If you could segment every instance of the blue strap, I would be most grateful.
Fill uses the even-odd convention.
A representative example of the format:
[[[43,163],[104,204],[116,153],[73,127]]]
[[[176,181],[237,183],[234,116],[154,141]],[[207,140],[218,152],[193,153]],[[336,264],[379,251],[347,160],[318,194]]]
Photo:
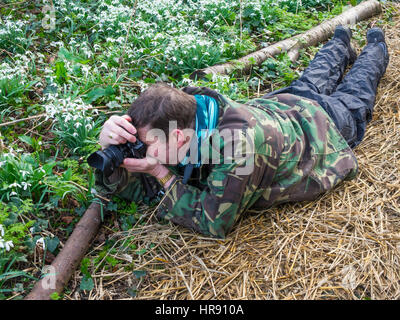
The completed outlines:
[[[184,176],[183,183],[186,184],[190,177],[194,167],[198,168],[201,164],[201,144],[204,139],[207,139],[212,132],[216,127],[218,119],[218,105],[217,101],[213,98],[205,95],[194,95],[197,104],[196,113],[196,123],[195,127],[197,139],[198,146],[197,163],[187,163],[190,155],[190,148],[185,158],[179,165],[185,167],[184,172]]]

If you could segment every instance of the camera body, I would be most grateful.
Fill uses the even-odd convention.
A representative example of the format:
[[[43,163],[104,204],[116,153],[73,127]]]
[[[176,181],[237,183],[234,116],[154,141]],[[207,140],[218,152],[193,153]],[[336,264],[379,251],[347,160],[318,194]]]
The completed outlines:
[[[89,165],[102,171],[106,177],[110,176],[114,171],[117,168],[122,164],[125,158],[134,158],[141,159],[146,157],[147,146],[141,141],[137,138],[135,143],[129,142],[124,144],[116,145],[112,145],[105,149],[101,151],[97,151],[93,153],[89,156],[87,160]]]

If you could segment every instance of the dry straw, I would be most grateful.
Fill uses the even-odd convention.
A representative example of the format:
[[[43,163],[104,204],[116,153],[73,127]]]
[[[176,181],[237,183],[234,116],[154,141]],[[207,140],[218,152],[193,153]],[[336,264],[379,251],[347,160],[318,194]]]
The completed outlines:
[[[138,256],[131,251],[122,252],[121,247],[116,257],[127,260],[126,266],[132,258],[137,270],[145,270],[147,275],[137,279],[131,271],[124,271],[124,262],[118,265],[119,269],[112,272],[99,268],[93,276],[96,288],[82,296],[76,290],[81,276],[78,271],[69,289],[76,294],[66,295],[72,299],[132,299],[127,290],[136,288],[138,299],[400,299],[400,119],[399,106],[400,100],[400,42],[397,34],[400,29],[400,5],[397,3],[394,24],[385,26],[385,30],[391,59],[386,73],[380,82],[373,119],[369,125],[364,141],[355,151],[359,162],[359,173],[356,179],[346,182],[327,194],[312,202],[283,205],[260,214],[243,216],[229,237],[224,241],[205,238],[181,227],[160,224],[154,219],[142,227],[134,229],[127,233],[109,234],[120,242],[135,234],[135,242],[139,249],[147,249],[146,253]],[[94,257],[102,247],[103,243],[89,254]]]

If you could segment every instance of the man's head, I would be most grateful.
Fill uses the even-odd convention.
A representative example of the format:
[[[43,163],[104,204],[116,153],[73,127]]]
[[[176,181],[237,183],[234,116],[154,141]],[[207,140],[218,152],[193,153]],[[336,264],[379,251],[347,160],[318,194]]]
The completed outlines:
[[[138,131],[139,139],[148,145],[147,155],[156,158],[162,162],[170,164],[176,164],[181,161],[188,148],[189,142],[191,137],[185,129],[194,129],[196,109],[196,101],[194,97],[179,90],[162,83],[158,83],[151,86],[141,94],[132,104],[127,113],[132,118],[132,123]],[[178,159],[175,159],[175,155],[178,155]]]

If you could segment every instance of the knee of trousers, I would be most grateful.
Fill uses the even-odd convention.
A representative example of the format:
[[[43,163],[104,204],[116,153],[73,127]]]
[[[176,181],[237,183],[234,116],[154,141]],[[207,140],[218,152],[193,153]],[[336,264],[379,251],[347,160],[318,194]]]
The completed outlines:
[[[341,94],[343,95],[325,97],[324,101],[320,101],[321,106],[327,111],[335,123],[338,129],[350,146],[354,147],[359,144],[364,136],[367,124],[369,120],[370,113],[368,109],[362,101],[354,96]]]

